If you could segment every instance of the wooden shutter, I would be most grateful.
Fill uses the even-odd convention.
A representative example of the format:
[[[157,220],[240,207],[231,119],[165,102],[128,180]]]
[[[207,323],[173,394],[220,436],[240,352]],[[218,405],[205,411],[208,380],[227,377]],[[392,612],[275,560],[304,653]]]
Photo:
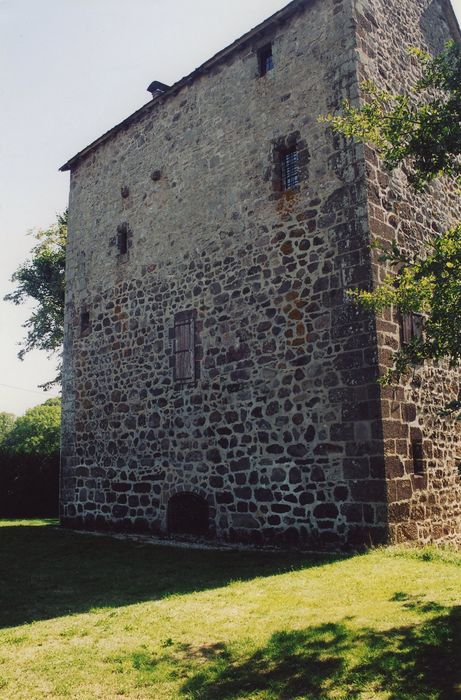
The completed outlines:
[[[422,314],[410,312],[411,313],[401,314],[401,338],[402,344],[406,344],[415,339],[421,339],[423,335],[423,328],[424,318]]]
[[[401,314],[401,338],[402,344],[407,344],[411,342],[412,338],[412,314],[408,313]]]
[[[417,339],[422,339],[423,333],[423,320],[424,320],[422,315],[418,313],[411,313],[412,327],[412,338]]]
[[[195,380],[195,320],[192,314],[181,313],[175,317],[174,336],[175,372],[175,380],[181,382],[191,382]]]

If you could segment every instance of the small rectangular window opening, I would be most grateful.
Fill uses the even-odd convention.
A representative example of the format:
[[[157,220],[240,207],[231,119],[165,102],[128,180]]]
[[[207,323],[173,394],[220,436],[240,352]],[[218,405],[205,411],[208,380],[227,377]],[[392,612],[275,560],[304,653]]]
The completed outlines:
[[[402,344],[407,344],[416,339],[422,339],[423,335],[423,326],[424,318],[422,314],[414,312],[401,314],[401,340]]]
[[[274,65],[272,49],[272,44],[268,44],[260,48],[258,52],[259,74],[261,78],[269,72],[269,71],[273,69]]]
[[[128,232],[126,228],[121,228],[118,233],[118,244],[119,254],[123,255],[127,254],[128,248]]]
[[[299,166],[299,155],[296,147],[281,153],[281,170],[282,190],[287,191],[296,188],[299,184],[300,179]]]
[[[183,313],[175,315],[174,330],[174,354],[175,380],[178,382],[187,383],[195,381],[195,315],[192,313]]]
[[[83,311],[81,312],[80,323],[80,329],[82,334],[88,331],[90,327],[90,315],[88,311]]]
[[[414,438],[411,443],[412,447],[413,468],[416,475],[424,475],[424,458],[423,443],[422,438]]]

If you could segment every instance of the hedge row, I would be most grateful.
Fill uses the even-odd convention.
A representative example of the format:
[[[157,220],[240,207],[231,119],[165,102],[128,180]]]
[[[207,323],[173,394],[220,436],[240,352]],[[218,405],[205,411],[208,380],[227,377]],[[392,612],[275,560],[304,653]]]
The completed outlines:
[[[21,454],[17,455],[0,451],[0,517],[58,517],[59,481],[59,453],[51,455],[37,455]]]

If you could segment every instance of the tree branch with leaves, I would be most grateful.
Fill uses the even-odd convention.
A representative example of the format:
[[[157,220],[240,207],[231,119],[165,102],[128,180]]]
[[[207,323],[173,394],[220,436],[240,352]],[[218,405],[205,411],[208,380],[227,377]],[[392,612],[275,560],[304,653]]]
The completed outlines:
[[[49,354],[60,353],[63,340],[65,281],[65,256],[67,237],[67,211],[57,217],[57,222],[47,229],[33,233],[37,243],[31,251],[31,258],[18,268],[12,276],[11,280],[17,287],[3,298],[19,306],[32,299],[35,305],[30,317],[25,323],[26,335],[18,356],[22,360],[26,353],[35,349],[44,350]],[[61,381],[59,376],[42,386],[48,387]]]
[[[394,94],[380,88],[371,82],[364,83],[365,104],[358,108],[352,107],[348,100],[343,103],[342,114],[323,117],[319,120],[330,125],[334,132],[374,146],[388,170],[404,165],[409,181],[417,191],[423,191],[436,177],[447,176],[457,188],[461,185],[461,46],[454,42],[449,42],[441,53],[434,57],[418,48],[410,48],[410,56],[420,64],[422,75],[408,94]],[[383,250],[380,260],[392,264],[396,274],[389,274],[381,285],[372,291],[352,290],[349,295],[366,308],[377,312],[393,305],[403,313],[416,312],[424,314],[424,332],[422,337],[413,339],[393,355],[393,367],[381,378],[384,384],[400,379],[411,367],[417,366],[427,359],[447,359],[451,367],[459,367],[461,358],[461,223],[432,239],[419,255],[409,256],[394,243]],[[445,413],[460,411],[461,398],[445,407]]]
[[[409,94],[395,94],[380,88],[371,81],[364,82],[361,86],[365,99],[365,104],[359,108],[352,107],[349,101],[345,100],[342,105],[342,114],[322,116],[319,121],[329,124],[335,132],[375,146],[387,167],[392,169],[404,164],[408,167],[408,179],[417,190],[421,190],[435,178],[445,174],[461,184],[461,46],[452,41],[448,43],[443,51],[435,57],[416,47],[409,48],[410,57],[419,62],[424,76],[415,83]]]

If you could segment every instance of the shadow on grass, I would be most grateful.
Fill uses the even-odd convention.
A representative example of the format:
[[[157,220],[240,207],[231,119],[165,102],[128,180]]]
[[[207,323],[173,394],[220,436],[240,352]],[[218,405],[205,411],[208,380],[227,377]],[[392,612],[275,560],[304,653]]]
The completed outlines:
[[[0,627],[8,627],[104,607],[113,607],[219,587],[236,580],[248,580],[304,568],[325,565],[339,558],[332,555],[309,556],[284,552],[277,553],[189,550],[140,544],[132,541],[121,541],[108,538],[81,535],[56,528],[19,525],[12,526],[4,525],[0,529]]]
[[[391,700],[453,700],[461,697],[461,607],[446,608],[443,614],[410,626],[400,627],[381,632],[364,628],[353,628],[350,620],[288,632],[279,632],[273,635],[266,646],[255,650],[245,657],[225,645],[217,645],[194,650],[182,648],[171,663],[173,675],[178,673],[187,677],[182,686],[180,696],[192,700],[234,700],[253,697],[268,700],[283,700],[307,698],[318,700],[366,698],[381,697],[381,693]],[[142,672],[142,660],[137,659],[137,667]],[[201,655],[201,662],[194,664]]]

